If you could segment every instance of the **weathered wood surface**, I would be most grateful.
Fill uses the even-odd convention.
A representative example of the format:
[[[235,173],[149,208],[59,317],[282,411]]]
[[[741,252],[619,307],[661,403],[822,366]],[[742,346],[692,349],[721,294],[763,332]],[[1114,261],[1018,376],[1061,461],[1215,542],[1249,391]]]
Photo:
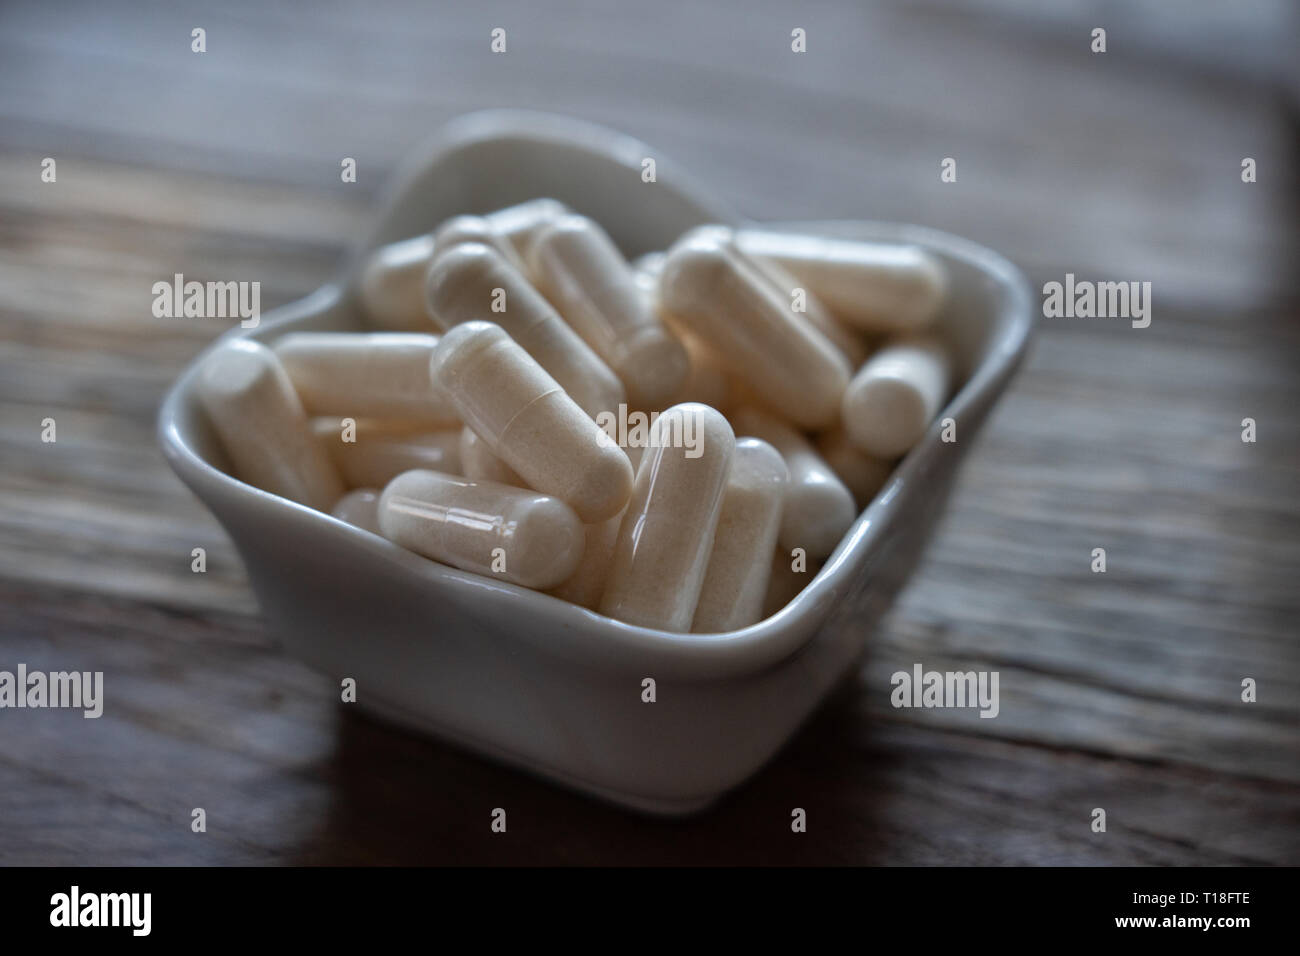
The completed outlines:
[[[61,712],[0,711],[0,863],[469,862],[1300,863],[1300,496],[1300,325],[1296,324],[1295,127],[1259,76],[1119,41],[1144,25],[1108,9],[1111,53],[1092,57],[1077,24],[955,14],[944,4],[823,5],[793,14],[782,5],[665,3],[590,16],[552,5],[415,13],[416,5],[256,4],[188,8],[159,0],[133,6],[5,4],[0,23],[0,668],[105,670],[112,703],[99,721]],[[340,710],[332,684],[272,650],[236,555],[216,524],[165,467],[152,428],[162,390],[223,323],[153,318],[151,283],[171,277],[261,280],[264,309],[307,293],[327,277],[393,164],[430,129],[466,109],[500,105],[550,108],[618,126],[662,148],[747,214],[769,218],[870,217],[923,222],[970,236],[1012,255],[1036,284],[1064,276],[1153,281],[1156,311],[1148,330],[1104,320],[1045,320],[1032,358],[974,453],[926,561],[871,640],[862,670],[755,781],[708,814],[680,825],[646,821]],[[889,674],[919,661],[934,669],[998,669],[1002,714],[891,709]],[[1258,2],[1240,42],[1268,45],[1270,4]],[[509,807],[510,834],[494,838],[487,827],[491,807]],[[508,28],[508,54],[487,54],[488,29]],[[791,27],[809,30],[809,54],[788,53]],[[358,158],[360,182],[338,182],[340,157]],[[792,806],[809,810],[809,833],[789,833]],[[958,158],[958,183],[938,183],[942,157]],[[191,27],[208,29],[208,54],[189,52]],[[1257,158],[1260,182],[1240,182],[1241,157]],[[1240,703],[1241,678],[1259,680],[1259,702]],[[208,810],[208,834],[190,833],[189,810]],[[208,574],[188,570],[194,546],[208,548]],[[1089,572],[1091,548],[1107,548],[1108,573]],[[1107,808],[1108,833],[1089,832],[1089,811]],[[40,183],[43,156],[58,159],[58,183]],[[58,443],[39,442],[43,417],[57,418]],[[1240,442],[1241,418],[1258,420],[1258,443]]]

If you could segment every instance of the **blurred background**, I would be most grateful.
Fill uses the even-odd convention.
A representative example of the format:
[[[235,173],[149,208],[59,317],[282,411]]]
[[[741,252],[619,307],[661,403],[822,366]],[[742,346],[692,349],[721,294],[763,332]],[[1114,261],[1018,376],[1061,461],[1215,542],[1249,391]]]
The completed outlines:
[[[3,2],[0,22],[0,668],[105,670],[106,714],[0,711],[0,863],[1300,863],[1300,588],[1300,453],[1297,304],[1297,8],[1290,0],[1061,0],[661,3],[168,2]],[[766,770],[710,813],[680,825],[640,819],[340,710],[334,683],[276,654],[224,533],[165,467],[152,432],[160,395],[183,366],[229,322],[153,318],[151,285],[172,278],[260,281],[264,311],[309,293],[332,274],[398,162],[440,124],[468,110],[505,106],[551,110],[613,126],[661,150],[660,179],[684,169],[744,215],[760,219],[872,218],[920,223],[964,235],[1012,257],[1035,286],[1065,277],[1152,282],[1153,324],[1044,318],[1034,353],[973,455],[923,567],[870,640],[862,669]],[[919,660],[931,668],[1000,671],[1002,714],[890,709],[888,675]],[[509,839],[493,838],[486,823],[492,806],[511,807]],[[809,833],[789,833],[790,807],[808,808]],[[207,808],[209,833],[190,833],[190,808]],[[190,549],[208,549],[208,573],[190,573]],[[1090,551],[1108,549],[1107,575],[1089,573]],[[1260,681],[1257,703],[1240,702],[1242,677]],[[44,417],[58,419],[58,443],[39,442]],[[1108,833],[1088,830],[1096,806],[1108,808]],[[340,182],[341,158],[357,159],[357,183]],[[1241,442],[1242,418],[1258,421],[1258,442]],[[955,158],[957,182],[940,183],[940,161]],[[807,31],[807,53],[791,53],[792,29]],[[495,27],[507,31],[506,53],[488,50]],[[41,182],[43,158],[57,160],[57,181]],[[191,52],[193,28],[205,30],[206,53]],[[1255,159],[1257,182],[1242,182],[1243,159]],[[1091,52],[1096,27],[1106,30],[1106,53]]]

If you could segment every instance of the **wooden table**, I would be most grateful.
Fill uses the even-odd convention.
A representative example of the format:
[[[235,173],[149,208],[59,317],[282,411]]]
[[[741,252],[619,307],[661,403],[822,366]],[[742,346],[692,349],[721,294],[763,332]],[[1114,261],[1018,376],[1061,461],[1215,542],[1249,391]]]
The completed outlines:
[[[1300,408],[1294,109],[1254,70],[1152,44],[1160,23],[1108,7],[1109,53],[1090,53],[1088,21],[1022,19],[1018,4],[989,0],[964,13],[942,2],[822,5],[797,13],[777,2],[711,5],[675,0],[596,13],[577,3],[422,13],[424,4],[231,4],[212,9],[157,0],[133,5],[9,3],[0,20],[0,668],[104,670],[108,706],[99,721],[64,711],[0,710],[0,863],[887,863],[1300,863],[1300,587]],[[1044,319],[1033,356],[975,451],[925,563],[869,641],[864,667],[765,770],[712,811],[684,823],[645,820],[343,711],[331,682],[275,652],[228,539],[162,462],[153,422],[164,387],[227,322],[153,318],[151,284],[171,278],[260,280],[263,309],[298,298],[325,280],[398,159],[431,129],[467,109],[505,105],[551,109],[620,127],[654,144],[756,218],[892,218],[942,227],[1005,251],[1040,285],[1065,276],[1153,282],[1153,323]],[[987,669],[1001,673],[1001,714],[891,708],[889,674],[921,661],[929,669]],[[1247,50],[1275,50],[1280,26],[1258,2],[1231,29]],[[490,834],[489,812],[509,807],[509,834]],[[808,833],[790,833],[792,806],[807,808]],[[191,548],[208,549],[207,574],[190,573]],[[507,53],[489,53],[489,30],[507,29]],[[358,159],[358,183],[339,181],[343,156]],[[808,30],[808,53],[789,52],[792,28]],[[957,182],[939,182],[942,158],[957,158]],[[207,810],[207,833],[191,833],[191,808]],[[1240,181],[1244,156],[1257,159],[1258,183]],[[1107,549],[1107,573],[1089,571],[1094,547]],[[1258,702],[1241,702],[1242,678],[1258,681]],[[1107,809],[1107,832],[1090,831],[1092,808]],[[206,29],[207,53],[191,52],[192,28]],[[41,182],[42,158],[56,158],[57,182]],[[57,443],[39,440],[45,417],[57,419]],[[1241,442],[1244,417],[1257,420],[1258,442]]]

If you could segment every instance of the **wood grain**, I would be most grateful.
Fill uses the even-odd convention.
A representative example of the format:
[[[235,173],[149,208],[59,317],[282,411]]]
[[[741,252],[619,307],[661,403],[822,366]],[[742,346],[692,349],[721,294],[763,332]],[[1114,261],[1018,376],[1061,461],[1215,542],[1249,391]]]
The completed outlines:
[[[592,17],[579,5],[496,4],[427,14],[416,3],[228,4],[216,9],[158,1],[134,6],[5,4],[0,21],[0,667],[104,670],[114,704],[99,721],[61,712],[0,711],[0,863],[902,863],[1223,864],[1300,862],[1300,498],[1300,402],[1294,118],[1260,75],[1157,44],[1142,17],[1108,7],[1112,54],[1091,56],[1072,19],[1021,18],[1012,2],[987,0],[982,16],[941,3],[818,4],[794,13],[777,3],[632,5]],[[165,466],[152,433],[161,392],[223,323],[153,318],[151,283],[171,277],[261,280],[263,309],[301,297],[325,280],[395,162],[432,128],[466,109],[502,105],[548,108],[618,126],[663,149],[745,213],[767,218],[870,217],[916,221],[967,235],[1013,256],[1036,284],[1065,275],[1153,281],[1152,327],[1100,320],[1044,320],[1032,357],[974,452],[925,562],[869,641],[861,669],[764,772],[711,812],[681,824],[643,820],[344,711],[327,680],[276,653],[229,540]],[[1001,715],[892,709],[888,676],[919,661],[929,668],[999,670]],[[1270,44],[1269,4],[1256,4],[1259,19],[1238,23],[1240,42]],[[492,806],[509,807],[510,835],[495,839],[486,826]],[[491,57],[487,31],[507,27],[510,52]],[[788,53],[793,25],[809,29],[809,54]],[[337,181],[343,155],[359,158],[359,183]],[[938,161],[958,157],[958,183],[939,184]],[[189,53],[190,28],[208,29],[208,54]],[[789,833],[793,806],[809,810],[809,833]],[[190,573],[190,548],[208,549],[208,574]],[[1241,157],[1258,159],[1260,182],[1240,182]],[[208,834],[190,833],[190,809],[208,810]],[[58,158],[58,183],[39,181],[42,157]],[[1089,812],[1107,807],[1108,833],[1089,832]],[[1258,703],[1240,702],[1241,678],[1259,681]],[[1092,548],[1107,548],[1107,574],[1089,572]],[[58,420],[58,443],[39,441],[44,417]],[[1259,441],[1241,443],[1243,417],[1257,419]]]

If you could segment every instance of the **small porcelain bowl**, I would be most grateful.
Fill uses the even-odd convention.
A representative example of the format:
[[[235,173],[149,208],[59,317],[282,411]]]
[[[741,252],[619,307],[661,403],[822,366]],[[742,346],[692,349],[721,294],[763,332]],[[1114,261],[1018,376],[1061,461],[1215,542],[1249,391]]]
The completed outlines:
[[[634,809],[677,815],[703,808],[756,771],[783,744],[858,657],[873,625],[915,565],[953,484],[958,467],[1025,352],[1034,317],[1028,287],[1015,266],[987,249],[933,230],[872,222],[789,223],[790,228],[872,240],[903,240],[922,245],[943,260],[950,273],[950,298],[939,322],[955,352],[960,387],[942,414],[958,422],[958,442],[943,443],[938,422],[901,464],[811,583],[781,612],[739,632],[705,636],[669,633],[628,625],[555,598],[435,563],[363,530],[236,480],[195,396],[195,362],[167,394],[159,415],[159,437],[171,467],[215,515],[234,541],[270,626],[289,653],[336,679],[356,678],[358,707]],[[290,330],[347,330],[361,327],[356,295],[359,261],[374,246],[428,231],[450,215],[491,210],[534,197],[554,197],[601,223],[629,258],[668,246],[689,227],[708,222],[741,223],[656,151],[628,136],[556,115],[492,110],[459,118],[421,149],[390,191],[368,237],[354,248],[339,278],[308,297],[266,315],[255,330],[230,330],[267,343]],[[641,161],[656,156],[660,182],[641,181]],[[655,680],[655,702],[642,701],[645,678]]]

